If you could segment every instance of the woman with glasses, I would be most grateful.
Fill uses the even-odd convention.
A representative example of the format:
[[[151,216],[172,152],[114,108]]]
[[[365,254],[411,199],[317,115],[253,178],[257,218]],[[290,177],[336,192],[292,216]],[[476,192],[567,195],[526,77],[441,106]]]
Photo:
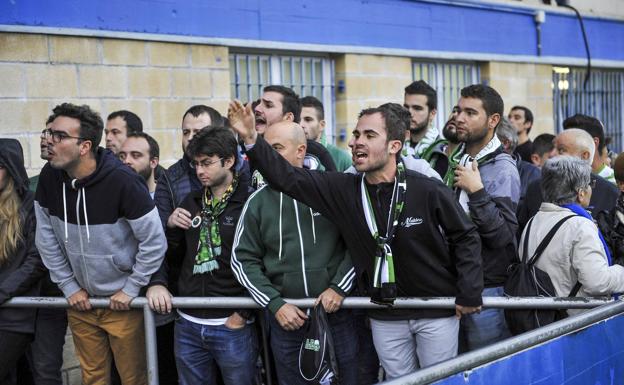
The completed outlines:
[[[38,282],[45,272],[42,262],[35,246],[35,215],[33,205],[33,193],[28,190],[28,180],[24,165],[23,153],[20,143],[14,139],[0,139],[0,305],[15,296],[35,296],[39,295]],[[36,308],[11,308],[1,307],[0,312],[0,385],[14,384],[15,380],[9,371],[15,368],[16,361],[25,351],[33,336]]]
[[[611,295],[613,292],[624,292],[624,267],[612,264],[610,252],[604,239],[586,208],[589,204],[592,192],[591,166],[585,161],[571,156],[560,156],[550,159],[543,165],[541,187],[544,200],[538,212],[528,223],[521,237],[519,254],[522,255],[525,247],[529,256],[533,255],[537,247],[558,222],[569,217],[556,232],[534,266],[549,274],[558,297],[576,296],[582,297]],[[579,310],[569,310],[568,314],[575,314]]]

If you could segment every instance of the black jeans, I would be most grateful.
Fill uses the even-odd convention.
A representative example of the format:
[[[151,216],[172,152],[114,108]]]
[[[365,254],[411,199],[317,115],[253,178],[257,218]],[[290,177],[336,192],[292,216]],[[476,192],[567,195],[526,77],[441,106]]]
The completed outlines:
[[[14,371],[18,360],[20,357],[26,350],[32,338],[32,334],[18,333],[0,330],[0,385],[15,385],[15,375]]]

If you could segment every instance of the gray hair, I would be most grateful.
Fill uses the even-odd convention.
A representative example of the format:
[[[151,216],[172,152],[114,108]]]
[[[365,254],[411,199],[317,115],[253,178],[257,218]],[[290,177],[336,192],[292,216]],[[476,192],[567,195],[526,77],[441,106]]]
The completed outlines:
[[[585,151],[589,151],[589,157],[586,161],[591,165],[593,161],[596,148],[594,141],[591,135],[584,130],[576,128],[571,128],[563,131],[558,135],[573,135],[575,142],[576,150]]]
[[[576,203],[577,194],[579,190],[587,188],[591,182],[591,166],[579,158],[570,156],[559,156],[549,159],[542,168],[541,189],[544,201],[558,205]]]
[[[518,144],[518,137],[517,132],[514,126],[510,122],[507,117],[502,117],[496,130],[496,134],[501,142],[508,140],[510,143],[510,147],[508,151],[513,154]]]

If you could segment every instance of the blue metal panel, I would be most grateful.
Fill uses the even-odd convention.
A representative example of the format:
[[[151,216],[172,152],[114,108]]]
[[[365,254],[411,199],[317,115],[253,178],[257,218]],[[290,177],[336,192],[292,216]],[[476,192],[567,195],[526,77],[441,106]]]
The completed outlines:
[[[577,333],[562,337],[499,361],[477,368],[467,374],[461,373],[435,383],[441,385],[489,385],[493,384],[520,385],[553,385],[624,384],[624,332],[624,316],[618,316],[590,327]]]
[[[476,6],[460,2],[441,3],[398,0],[243,0],[218,1],[196,0],[111,0],[107,1],[61,0],[0,0],[0,24],[68,28],[190,36],[228,38],[315,44],[341,45],[434,51],[523,55],[536,55],[536,34],[532,12],[525,9],[487,4]],[[578,21],[571,15],[548,13],[543,28],[543,55],[585,57]],[[624,60],[624,22],[593,18],[586,21],[593,56],[597,59]]]

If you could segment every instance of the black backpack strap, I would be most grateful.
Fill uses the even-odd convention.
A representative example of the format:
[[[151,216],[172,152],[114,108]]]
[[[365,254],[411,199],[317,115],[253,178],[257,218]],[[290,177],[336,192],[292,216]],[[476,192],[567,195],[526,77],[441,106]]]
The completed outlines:
[[[582,285],[581,283],[577,281],[577,282],[573,288],[572,289],[568,297],[575,297],[578,293]]]
[[[526,227],[525,236],[523,244],[523,254],[521,260],[522,263],[525,264],[527,263],[528,255],[528,241],[532,222],[534,217],[532,217],[528,222]]]
[[[578,215],[571,215],[566,217],[565,217],[558,221],[547,234],[538,246],[533,254],[532,258],[528,262],[529,265],[534,265],[537,261],[554,236],[558,229],[562,226],[564,222],[573,217]],[[525,244],[528,237],[528,229],[525,238]]]

